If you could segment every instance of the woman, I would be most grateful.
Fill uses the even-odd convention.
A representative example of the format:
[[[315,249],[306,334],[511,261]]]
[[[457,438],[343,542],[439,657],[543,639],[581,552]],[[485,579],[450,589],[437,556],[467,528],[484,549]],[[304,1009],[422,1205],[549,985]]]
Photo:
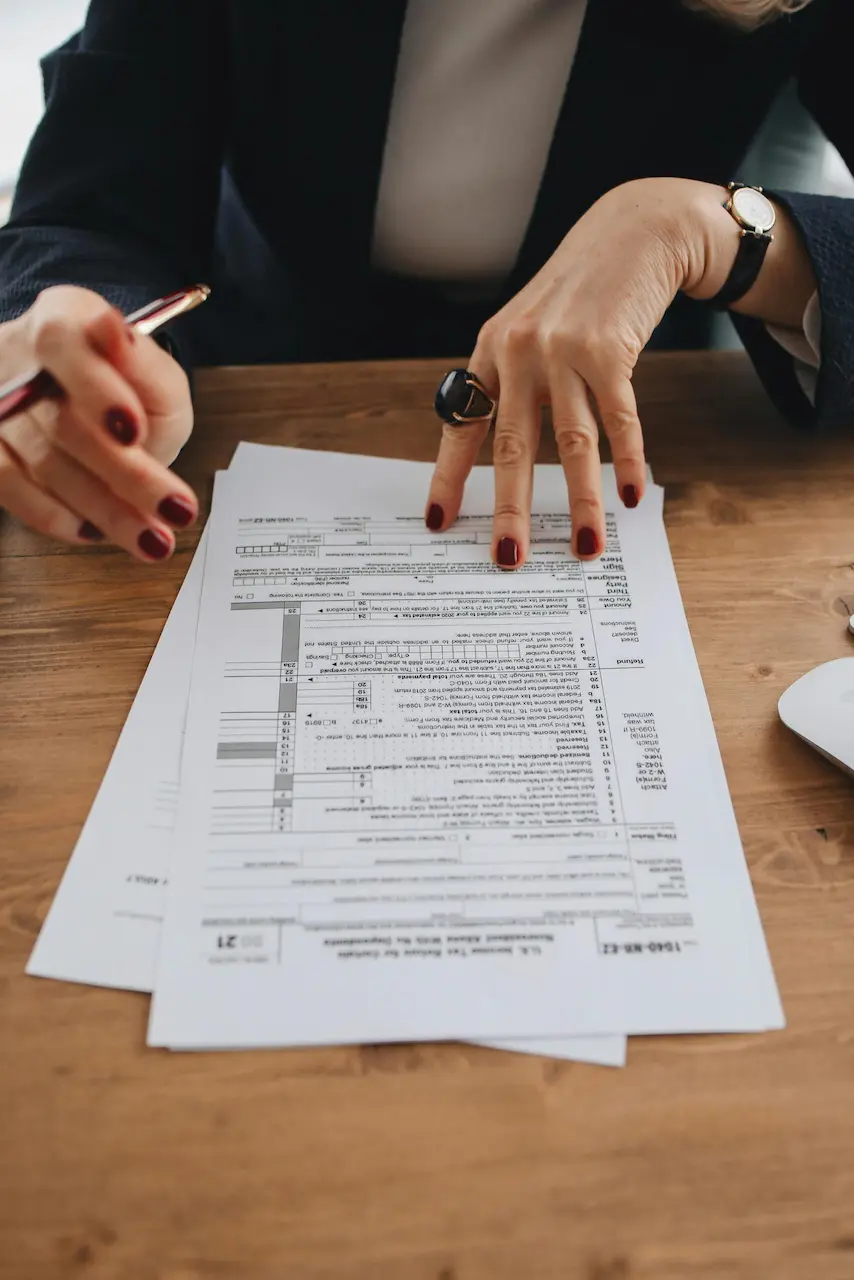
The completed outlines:
[[[799,195],[730,194],[725,188],[779,87],[795,76],[802,99],[846,158],[854,154],[854,118],[843,94],[854,25],[849,0],[380,0],[368,7],[337,0],[288,5],[268,0],[93,0],[82,34],[45,61],[46,111],[24,164],[10,224],[0,233],[0,380],[38,364],[51,370],[68,393],[62,406],[44,405],[0,427],[0,504],[35,528],[70,543],[107,537],[144,561],[164,559],[197,510],[194,494],[167,469],[192,430],[192,406],[182,362],[366,358],[439,354],[476,345],[469,367],[500,406],[496,422],[494,559],[506,569],[522,564],[527,552],[531,481],[541,402],[549,400],[572,509],[575,554],[594,558],[605,543],[595,409],[611,442],[622,498],[631,507],[644,496],[645,455],[631,380],[635,361],[677,296],[729,306],[769,394],[794,421],[828,420],[851,412],[854,365],[854,202]],[[214,297],[167,347],[131,336],[118,315],[194,279],[211,279]],[[452,524],[486,423],[446,428],[424,516],[434,531]],[[818,345],[822,356],[815,388],[804,390],[802,363]]]

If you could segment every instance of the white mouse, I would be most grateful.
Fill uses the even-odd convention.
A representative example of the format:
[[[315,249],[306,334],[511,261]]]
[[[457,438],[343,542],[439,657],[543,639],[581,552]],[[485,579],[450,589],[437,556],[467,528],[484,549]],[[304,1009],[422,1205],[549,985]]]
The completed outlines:
[[[854,657],[846,657],[822,664],[800,678],[783,693],[777,705],[783,724],[835,764],[854,776]]]

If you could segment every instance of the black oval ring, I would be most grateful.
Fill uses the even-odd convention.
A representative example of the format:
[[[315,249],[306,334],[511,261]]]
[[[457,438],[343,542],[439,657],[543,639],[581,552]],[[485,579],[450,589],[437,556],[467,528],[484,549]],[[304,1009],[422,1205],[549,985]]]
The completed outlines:
[[[454,426],[465,425],[491,418],[495,410],[495,404],[478,378],[471,371],[463,369],[455,369],[446,374],[439,386],[435,395],[434,406],[437,415],[444,423]]]

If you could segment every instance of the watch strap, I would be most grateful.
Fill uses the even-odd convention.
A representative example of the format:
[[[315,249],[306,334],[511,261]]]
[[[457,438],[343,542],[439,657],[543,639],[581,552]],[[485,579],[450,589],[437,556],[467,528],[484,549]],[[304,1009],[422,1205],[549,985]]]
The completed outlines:
[[[725,310],[729,308],[749,291],[757,279],[773,236],[767,232],[758,232],[742,229],[737,254],[728,278],[717,295],[710,300],[713,307],[720,310]]]

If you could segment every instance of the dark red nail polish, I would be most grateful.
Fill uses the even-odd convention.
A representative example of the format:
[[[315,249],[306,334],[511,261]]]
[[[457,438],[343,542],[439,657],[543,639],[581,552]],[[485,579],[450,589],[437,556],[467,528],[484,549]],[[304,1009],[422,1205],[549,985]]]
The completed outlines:
[[[105,536],[102,531],[89,521],[83,521],[78,530],[78,535],[85,540],[94,542],[102,540]]]
[[[507,568],[513,568],[519,563],[519,548],[515,539],[510,537],[502,537],[497,544],[496,555],[497,561],[500,566]]]
[[[622,492],[622,499],[625,507],[631,509],[637,507],[639,500],[638,494],[636,486],[630,484],[624,486]]]
[[[444,512],[440,505],[433,503],[430,506],[426,516],[426,526],[431,531],[437,531],[440,529],[444,519]]]
[[[192,523],[196,514],[195,507],[185,497],[175,495],[163,499],[158,507],[159,514],[174,527],[183,528]]]
[[[125,410],[118,408],[113,408],[108,410],[105,416],[105,425],[108,432],[122,445],[131,445],[138,437],[138,427],[134,420]]]
[[[577,551],[580,556],[590,556],[595,555],[598,549],[598,539],[594,530],[588,527],[584,527],[579,530],[577,537]]]
[[[147,529],[138,537],[138,545],[145,555],[155,560],[160,560],[168,556],[172,548],[172,541],[165,535],[158,530]]]

